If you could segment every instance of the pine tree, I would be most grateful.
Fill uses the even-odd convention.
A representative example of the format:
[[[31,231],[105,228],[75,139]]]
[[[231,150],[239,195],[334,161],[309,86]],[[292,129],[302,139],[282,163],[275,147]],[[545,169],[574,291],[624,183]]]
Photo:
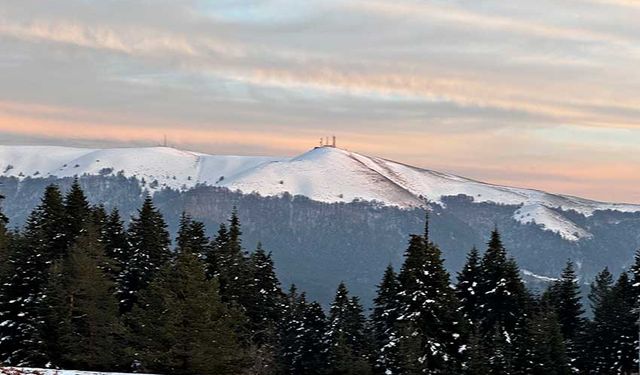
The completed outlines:
[[[0,208],[0,286],[6,280],[10,277],[11,273],[10,261],[11,253],[11,238],[12,236],[10,232],[7,228],[9,221],[5,214],[4,214]],[[6,198],[0,194],[0,203]],[[1,288],[0,291],[1,294]]]
[[[229,229],[228,234],[229,242],[229,246],[232,252],[237,253],[243,254],[241,235],[242,235],[241,226],[238,214],[237,208],[233,206],[231,217],[229,220]]]
[[[362,307],[356,297],[350,298],[348,291],[344,283],[339,284],[334,301],[331,306],[329,321],[329,330],[327,335],[327,339],[329,346],[329,365],[331,374],[365,374],[371,372],[367,355],[367,348],[365,326],[365,319]]]
[[[135,306],[131,314],[131,323],[133,338],[143,370],[175,374],[237,374],[246,364],[246,357],[237,335],[245,321],[242,315],[227,308],[220,298],[216,280],[207,280],[204,265],[197,257],[189,252],[181,252],[177,257],[175,264],[166,264],[160,274],[141,295],[139,304]]]
[[[540,311],[534,313],[527,320],[524,332],[523,337],[519,338],[519,352],[520,357],[516,364],[518,373],[534,375],[567,375],[571,373],[568,356],[566,356],[564,340],[561,330],[561,326],[556,313],[549,305],[540,307]]]
[[[243,303],[244,312],[248,319],[248,337],[244,339],[252,344],[251,349],[253,353],[251,356],[254,360],[248,371],[255,374],[275,374],[279,367],[278,355],[281,351],[279,339],[279,327],[282,323],[286,304],[285,296],[280,287],[280,283],[275,273],[273,262],[270,254],[263,249],[259,242],[256,251],[251,254],[248,264],[249,277],[247,278],[248,284],[244,286],[245,290],[245,296]]]
[[[137,301],[139,291],[147,287],[157,273],[171,258],[169,233],[165,230],[167,226],[161,214],[155,207],[151,197],[147,196],[137,216],[132,219],[128,232],[129,246],[129,256],[120,275],[120,297],[121,311],[125,312],[129,311]]]
[[[104,236],[104,233],[108,218],[108,215],[105,208],[103,204],[98,204],[90,207],[90,224],[96,227],[99,235],[99,239],[101,242]]]
[[[275,273],[273,260],[270,253],[266,252],[259,243],[256,250],[251,255],[249,262],[249,269],[251,273],[250,283],[246,286],[249,290],[245,307],[247,316],[251,323],[251,328],[254,338],[254,342],[261,344],[268,342],[274,343],[275,328],[282,318],[285,302],[284,294],[280,286],[280,283]]]
[[[610,272],[606,266],[596,277],[594,281],[591,285],[591,290],[588,298],[590,302],[590,306],[592,310],[596,310],[599,307],[604,305],[607,299],[611,292],[613,284],[613,276]]]
[[[328,346],[326,341],[327,325],[327,319],[320,305],[316,302],[302,304],[302,325],[303,331],[299,338],[300,344],[300,348],[298,366],[300,374],[311,375],[318,375],[323,374],[328,362]]]
[[[283,315],[282,323],[279,327],[280,341],[280,345],[279,362],[285,374],[291,374],[293,375],[302,374],[302,367],[301,359],[303,351],[301,341],[302,343],[304,328],[304,313],[306,302],[304,294],[299,294],[295,285],[291,285],[290,289],[286,296],[286,303]]]
[[[242,234],[240,222],[235,207],[229,222],[229,229],[222,234],[223,238],[217,238],[214,242],[215,275],[218,279],[220,284],[222,298],[224,302],[232,302],[244,307],[247,303],[246,298],[248,298],[247,291],[244,287],[249,284],[248,259],[242,247],[241,236]]]
[[[69,245],[72,241],[69,237],[66,210],[61,192],[56,185],[49,185],[45,190],[43,197],[39,206],[32,212],[27,221],[25,232],[30,247],[38,248],[38,250],[46,260],[50,262],[64,255]]]
[[[580,291],[573,263],[568,261],[561,275],[560,280],[553,283],[548,292],[551,305],[554,307],[558,315],[558,319],[562,328],[563,336],[569,341],[574,340],[583,327],[584,319],[582,316],[585,313],[581,302]]]
[[[464,353],[465,354],[464,375],[485,375],[490,373],[490,369],[487,362],[488,355],[485,350],[489,346],[483,344],[481,335],[479,334],[477,329],[473,329],[468,337],[467,343],[467,347]]]
[[[400,308],[399,293],[400,286],[395,271],[390,264],[386,269],[375,298],[373,312],[371,318],[375,344],[375,351],[374,366],[377,372],[390,375],[395,374],[400,374],[401,370],[398,357],[397,348],[397,342],[398,334],[397,327]]]
[[[90,370],[113,370],[122,361],[124,349],[121,345],[125,331],[118,320],[118,303],[114,296],[115,285],[104,271],[103,264],[107,261],[95,226],[88,225],[64,259],[60,259],[54,264],[48,284],[46,302],[47,308],[47,341],[49,342],[50,358],[55,365],[68,368],[80,368]]]
[[[614,298],[613,285],[613,276],[606,267],[596,277],[594,281],[591,285],[591,290],[588,296],[594,316],[592,321],[588,324],[588,334],[585,338],[585,348],[588,348],[588,353],[585,353],[584,367],[590,373],[608,373],[612,368],[616,357],[615,348],[613,342],[616,338],[611,326],[613,322],[616,318],[613,303]]]
[[[637,296],[627,273],[623,272],[618,279],[612,290],[612,301],[613,319],[610,323],[610,327],[615,338],[612,344],[615,349],[615,360],[613,364],[612,372],[618,374],[626,374],[637,373],[638,369],[637,354],[638,356],[638,342],[637,311],[635,311],[635,307]]]
[[[180,219],[179,228],[177,239],[177,249],[179,252],[184,251],[189,251],[198,256],[199,258],[204,259],[207,248],[209,243],[209,239],[206,235],[206,230],[204,224],[198,221],[194,221],[189,215],[183,212]]]
[[[514,334],[518,326],[526,316],[525,309],[527,298],[526,290],[520,277],[518,267],[512,259],[507,258],[507,253],[502,243],[499,233],[497,229],[492,232],[488,247],[481,262],[482,277],[478,287],[480,299],[479,303],[482,307],[481,315],[481,322],[482,332],[492,334],[498,329],[510,340],[509,336]]]
[[[18,366],[43,366],[48,362],[45,343],[42,336],[45,311],[43,305],[44,289],[47,283],[49,269],[54,261],[66,253],[67,238],[64,230],[66,223],[65,213],[62,196],[57,186],[51,185],[46,188],[40,204],[29,216],[24,235],[15,234],[9,260],[11,273],[3,283],[0,304],[0,319],[3,323],[0,327],[0,359],[3,363]]]
[[[634,258],[634,264],[632,265],[630,270],[632,274],[632,287],[636,290],[636,294],[638,297],[638,301],[636,302],[637,306],[640,306],[640,249],[636,251]]]
[[[64,197],[64,212],[65,220],[64,224],[65,240],[66,240],[65,249],[68,249],[74,242],[79,235],[84,231],[88,221],[92,220],[90,206],[82,189],[77,178],[76,177],[70,189]]]
[[[121,295],[120,287],[122,272],[129,260],[130,255],[129,248],[128,237],[123,222],[117,209],[115,209],[106,217],[101,234],[101,242],[103,245],[106,258],[112,261],[112,268],[107,271],[107,275],[116,283],[117,289],[117,295]]]
[[[399,346],[401,352],[406,347],[405,353],[400,354],[405,358],[403,371],[410,374],[415,371],[431,373],[454,371],[456,366],[462,344],[460,340],[460,321],[457,315],[458,305],[454,291],[450,286],[450,278],[444,267],[439,248],[432,243],[426,244],[422,236],[412,236],[405,256],[405,260],[399,275],[400,290],[399,294],[401,306],[398,322],[400,327]],[[406,353],[408,349],[411,353]]]
[[[219,264],[223,254],[226,254],[226,249],[228,248],[229,240],[227,226],[222,222],[215,237],[206,249],[205,260],[208,278],[220,277],[221,271]]]
[[[467,260],[463,268],[458,274],[456,289],[456,293],[459,300],[462,314],[468,325],[474,329],[478,327],[481,319],[481,304],[482,297],[479,290],[482,276],[481,272],[480,257],[477,247],[473,247],[467,256]]]
[[[555,309],[565,342],[566,352],[572,363],[576,362],[579,354],[579,350],[577,346],[577,341],[584,329],[585,321],[583,317],[584,311],[581,301],[580,291],[573,263],[569,260],[561,275],[561,279],[553,283],[545,294],[549,304]]]

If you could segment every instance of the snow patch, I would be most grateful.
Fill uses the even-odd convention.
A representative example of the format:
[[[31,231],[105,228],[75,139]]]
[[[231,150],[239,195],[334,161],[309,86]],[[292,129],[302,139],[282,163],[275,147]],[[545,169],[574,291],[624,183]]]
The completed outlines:
[[[134,375],[127,373],[101,372],[88,371],[66,370],[45,369],[31,368],[5,367],[1,367],[0,370],[0,374],[13,375]]]
[[[559,281],[557,280],[559,279],[546,276],[539,275],[527,270],[522,269],[524,270],[520,271],[525,275],[542,281],[547,282],[552,282]]]
[[[563,239],[574,242],[584,238],[593,238],[592,234],[580,227],[564,216],[553,210],[541,204],[530,204],[522,207],[514,212],[513,218],[517,221],[524,224],[532,223],[540,226],[543,230],[555,232],[560,235]]]

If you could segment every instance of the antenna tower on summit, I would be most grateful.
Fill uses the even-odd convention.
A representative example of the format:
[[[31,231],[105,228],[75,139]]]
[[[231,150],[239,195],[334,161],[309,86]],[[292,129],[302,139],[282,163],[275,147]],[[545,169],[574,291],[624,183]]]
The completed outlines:
[[[337,138],[335,135],[331,137],[331,142],[330,139],[328,136],[324,137],[320,137],[319,143],[319,147],[327,147],[336,148],[337,142]]]

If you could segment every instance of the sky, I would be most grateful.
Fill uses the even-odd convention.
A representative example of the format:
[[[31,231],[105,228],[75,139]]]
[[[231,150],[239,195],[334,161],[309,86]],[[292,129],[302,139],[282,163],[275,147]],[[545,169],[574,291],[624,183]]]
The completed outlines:
[[[50,2],[23,0],[0,2],[0,144],[49,144],[92,147],[151,146],[161,143],[165,134],[172,146],[209,153],[251,155],[297,155],[317,145],[321,136],[336,135],[342,148],[490,182],[545,190],[607,201],[640,203],[640,3],[636,0],[366,0],[225,0],[203,1],[152,0],[65,0]]]

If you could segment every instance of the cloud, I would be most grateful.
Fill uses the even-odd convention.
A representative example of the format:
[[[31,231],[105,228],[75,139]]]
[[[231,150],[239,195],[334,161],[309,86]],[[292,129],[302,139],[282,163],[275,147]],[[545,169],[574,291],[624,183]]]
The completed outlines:
[[[154,144],[164,132],[182,146],[212,152],[291,154],[303,151],[322,135],[336,132],[346,147],[399,160],[498,181],[606,197],[600,174],[620,183],[621,196],[640,201],[627,177],[637,160],[625,156],[639,136],[640,116],[640,77],[636,72],[640,57],[640,39],[635,21],[639,12],[635,2],[622,0],[454,1],[310,0],[299,4],[288,1],[169,1],[91,2],[76,0],[45,2],[26,0],[0,4],[0,123],[5,140],[54,139],[59,143],[84,144]]]

